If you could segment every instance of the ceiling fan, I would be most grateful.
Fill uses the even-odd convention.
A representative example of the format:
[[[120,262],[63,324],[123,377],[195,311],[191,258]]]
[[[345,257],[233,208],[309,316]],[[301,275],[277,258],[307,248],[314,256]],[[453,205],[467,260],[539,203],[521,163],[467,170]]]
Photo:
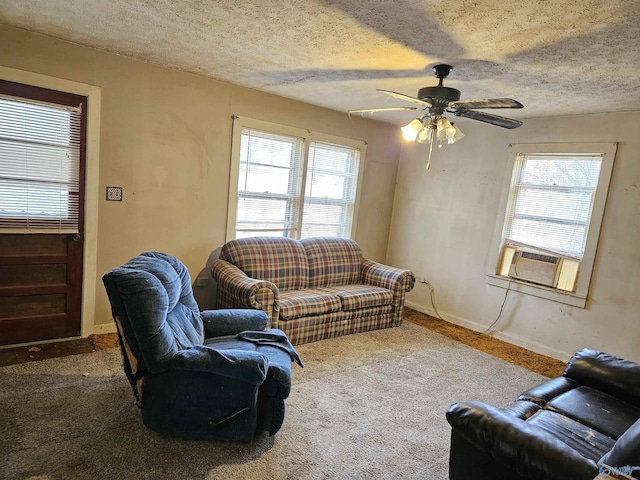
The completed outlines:
[[[482,112],[474,111],[478,109],[511,108],[523,108],[522,104],[515,100],[507,98],[460,100],[460,90],[444,86],[443,82],[453,68],[452,65],[440,64],[434,66],[433,70],[439,81],[438,86],[425,87],[420,89],[415,97],[392,91],[380,89],[376,90],[391,96],[417,104],[422,107],[399,107],[352,110],[348,113],[368,113],[398,110],[428,110],[427,115],[435,119],[447,112],[452,113],[456,116],[460,116],[511,129],[516,128],[522,125],[520,121]]]
[[[443,82],[453,68],[450,64],[438,64],[432,68],[439,81],[437,86],[425,87],[420,89],[415,97],[392,91],[379,89],[377,90],[393,97],[421,105],[417,107],[397,107],[351,110],[349,114],[359,114],[401,110],[422,111],[427,112],[402,128],[403,134],[407,140],[430,144],[429,162],[426,169],[429,169],[431,153],[434,139],[437,139],[441,148],[443,141],[451,145],[464,136],[460,130],[446,119],[445,113],[451,113],[456,116],[468,118],[509,129],[513,129],[522,125],[521,121],[483,112],[475,111],[479,109],[514,108],[523,108],[522,103],[509,98],[460,100],[460,91],[454,88],[444,86]]]

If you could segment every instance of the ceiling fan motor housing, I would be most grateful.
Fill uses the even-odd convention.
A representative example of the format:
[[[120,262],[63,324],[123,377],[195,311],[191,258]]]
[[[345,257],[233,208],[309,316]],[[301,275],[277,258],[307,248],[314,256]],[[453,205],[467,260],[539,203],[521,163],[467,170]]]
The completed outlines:
[[[422,87],[418,92],[417,97],[422,100],[427,100],[434,105],[445,106],[450,102],[459,100],[461,93],[459,90],[453,88],[441,86]]]

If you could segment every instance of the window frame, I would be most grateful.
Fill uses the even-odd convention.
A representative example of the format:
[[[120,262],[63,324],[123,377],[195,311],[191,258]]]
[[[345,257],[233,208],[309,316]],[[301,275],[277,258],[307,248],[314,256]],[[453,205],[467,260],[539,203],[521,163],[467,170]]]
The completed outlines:
[[[225,242],[236,238],[236,229],[238,198],[238,187],[240,163],[240,155],[242,131],[246,128],[257,130],[266,133],[296,137],[303,141],[301,165],[302,171],[299,175],[300,187],[300,197],[298,201],[298,224],[292,237],[298,239],[302,236],[304,203],[306,199],[307,174],[309,161],[310,144],[315,142],[338,145],[344,147],[359,150],[359,160],[355,197],[350,229],[347,238],[354,238],[356,230],[366,147],[366,142],[332,135],[255,119],[240,117],[233,115],[233,121],[231,154],[229,176],[229,185]]]
[[[587,300],[595,259],[617,147],[617,143],[593,142],[595,143],[547,143],[513,144],[509,145],[509,160],[502,186],[502,192],[487,267],[487,284],[494,286],[504,288],[565,304],[585,308]],[[580,265],[575,292],[570,292],[534,284],[512,278],[502,276],[497,273],[501,259],[506,230],[506,224],[512,193],[512,186],[519,172],[517,165],[518,156],[525,154],[583,154],[602,155],[602,162],[597,186],[594,196],[591,217],[587,231],[584,253]]]

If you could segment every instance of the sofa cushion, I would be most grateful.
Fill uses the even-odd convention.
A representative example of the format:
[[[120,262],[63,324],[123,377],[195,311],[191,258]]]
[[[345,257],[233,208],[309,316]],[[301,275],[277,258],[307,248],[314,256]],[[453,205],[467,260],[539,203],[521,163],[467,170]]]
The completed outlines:
[[[572,356],[564,371],[564,376],[574,379],[580,384],[608,393],[640,408],[640,364],[602,352],[585,348]]]
[[[393,300],[393,296],[390,290],[363,284],[352,284],[350,285],[327,287],[322,288],[323,291],[330,293],[336,296],[340,299],[342,310],[347,311],[392,304]]]
[[[307,255],[309,268],[309,288],[315,288],[329,286],[359,283],[363,258],[361,249],[355,241],[343,238],[315,237],[301,240]]]
[[[282,320],[288,320],[306,316],[317,315],[339,311],[341,308],[341,300],[335,295],[326,291],[311,289],[305,289],[301,290],[292,290],[284,292],[280,292],[279,307],[279,318]]]
[[[517,400],[523,400],[533,402],[541,406],[543,406],[552,399],[563,393],[579,386],[576,381],[566,377],[558,377],[549,380],[539,385],[532,387],[518,396]]]
[[[546,409],[554,411],[573,419],[610,437],[616,439],[622,435],[640,416],[640,409],[632,405],[600,391],[588,387],[582,386],[559,395],[546,404]]]
[[[229,241],[222,247],[219,258],[233,264],[244,272],[248,276],[255,279],[265,280],[274,283],[280,291],[284,291],[308,288],[309,284],[309,266],[306,252],[301,243],[293,239],[281,237],[251,237]]]
[[[527,423],[546,431],[585,457],[596,462],[615,445],[615,440],[599,432],[576,421],[554,412],[541,410],[530,418]]]

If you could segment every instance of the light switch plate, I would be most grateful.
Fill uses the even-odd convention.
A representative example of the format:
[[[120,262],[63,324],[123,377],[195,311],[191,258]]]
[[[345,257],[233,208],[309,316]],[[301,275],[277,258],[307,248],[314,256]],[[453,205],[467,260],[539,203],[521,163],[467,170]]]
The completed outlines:
[[[111,186],[107,186],[106,189],[106,200],[109,201],[122,201],[122,197],[123,189],[122,187]]]

